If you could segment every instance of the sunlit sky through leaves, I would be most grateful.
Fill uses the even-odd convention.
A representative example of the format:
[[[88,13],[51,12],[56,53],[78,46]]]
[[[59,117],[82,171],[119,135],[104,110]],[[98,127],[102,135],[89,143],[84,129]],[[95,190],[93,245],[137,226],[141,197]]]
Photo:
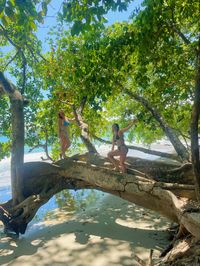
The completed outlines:
[[[43,24],[40,25],[38,29],[37,35],[38,37],[42,42],[43,51],[44,53],[48,51],[50,47],[49,46],[48,42],[46,41],[48,33],[52,27],[56,26],[56,14],[60,11],[62,10],[62,4],[63,0],[53,0],[49,6],[48,8],[48,12]],[[110,25],[114,23],[115,22],[127,21],[132,13],[136,7],[140,6],[143,0],[136,0],[130,4],[127,11],[121,12],[112,12],[110,11],[106,16],[107,21],[108,19],[108,25]]]

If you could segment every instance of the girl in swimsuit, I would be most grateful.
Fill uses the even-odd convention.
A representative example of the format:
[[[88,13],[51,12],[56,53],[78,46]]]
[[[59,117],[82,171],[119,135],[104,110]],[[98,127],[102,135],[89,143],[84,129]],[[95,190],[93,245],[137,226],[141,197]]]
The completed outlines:
[[[73,120],[66,117],[65,116],[64,112],[62,109],[58,114],[58,122],[59,136],[60,140],[61,148],[60,158],[66,158],[65,151],[70,147],[71,143],[69,137],[69,129],[70,121]]]
[[[117,124],[113,124],[112,126],[113,138],[112,145],[112,149],[107,155],[109,160],[111,161],[115,168],[114,169],[120,170],[120,167],[123,174],[124,172],[125,174],[126,170],[125,162],[128,151],[128,147],[126,146],[124,142],[124,138],[123,133],[130,129],[137,121],[136,118],[130,125],[125,128],[121,129],[119,129],[119,125]],[[115,158],[114,160],[114,156],[119,156],[120,158],[119,164],[118,162]],[[114,150],[115,145],[117,145],[118,149]]]

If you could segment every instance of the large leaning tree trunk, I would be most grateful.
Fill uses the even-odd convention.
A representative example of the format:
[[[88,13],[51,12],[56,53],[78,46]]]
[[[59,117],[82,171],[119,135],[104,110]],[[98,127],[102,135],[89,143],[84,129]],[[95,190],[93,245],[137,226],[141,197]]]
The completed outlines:
[[[24,151],[24,102],[23,97],[21,94],[11,82],[5,78],[4,74],[0,71],[0,86],[2,91],[9,97],[11,106],[12,128],[12,145],[11,168],[11,178],[12,194],[13,206],[20,202],[24,200],[23,191],[23,183],[22,179],[23,175]]]
[[[180,224],[183,228],[194,236],[200,239],[200,216],[199,209],[196,210],[194,206],[189,203],[189,199],[195,199],[194,185],[173,183],[157,182],[144,173],[133,169],[126,174],[119,173],[110,169],[110,165],[106,158],[102,157],[97,154],[87,154],[72,157],[53,164],[42,162],[32,162],[24,164],[23,189],[23,193],[25,197],[24,201],[10,208],[9,202],[1,205],[0,212],[0,218],[6,227],[17,233],[24,233],[27,225],[32,219],[40,206],[47,202],[54,194],[64,189],[76,189],[91,188],[101,190],[120,197],[124,199],[160,213],[171,220]],[[189,205],[189,211],[187,211]]]
[[[199,126],[198,128],[200,113],[200,37],[199,39],[199,43],[197,51],[197,56],[196,73],[196,77],[194,93],[194,101],[192,110],[191,125],[191,141],[192,161],[195,178],[194,181],[195,181],[195,185],[196,195],[199,202],[200,202],[200,175],[199,146]]]
[[[180,140],[174,131],[159,114],[155,107],[152,107],[152,106],[147,100],[126,88],[122,90],[133,99],[137,101],[143,105],[152,115],[157,121],[164,132],[172,144],[178,155],[183,161],[189,161],[189,154],[186,148]]]

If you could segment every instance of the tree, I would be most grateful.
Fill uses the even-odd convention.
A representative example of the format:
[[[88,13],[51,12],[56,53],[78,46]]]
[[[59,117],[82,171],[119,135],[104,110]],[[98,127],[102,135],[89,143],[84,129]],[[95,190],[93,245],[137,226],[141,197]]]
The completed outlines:
[[[33,33],[37,29],[36,22],[42,22],[47,10],[47,4],[51,1],[36,1],[32,2],[26,2],[16,1],[16,4],[12,1],[2,1],[0,12],[0,34],[3,45],[4,46],[9,44],[15,50],[15,54],[10,58],[5,57],[4,63],[1,70],[0,75],[1,92],[9,97],[11,108],[12,134],[12,150],[11,169],[12,191],[13,205],[14,205],[20,202],[24,199],[23,192],[23,184],[22,179],[23,173],[24,151],[24,107],[28,102],[23,95],[30,89],[26,85],[28,79],[27,75],[28,71],[27,69],[33,62],[30,58],[30,53],[37,61],[37,55],[39,52],[39,47],[36,39]],[[6,71],[8,66],[14,62],[22,67],[22,73],[21,77],[19,76],[18,83],[18,88],[6,79],[3,72]],[[40,11],[36,11],[36,4],[41,3]],[[20,75],[17,71],[13,71],[15,75]],[[5,109],[3,115],[9,110]],[[6,102],[5,97],[2,101]],[[8,126],[6,124],[3,129]]]
[[[58,161],[53,164],[41,162],[23,164],[24,130],[24,121],[23,110],[24,100],[23,93],[5,78],[2,71],[0,77],[0,91],[9,95],[13,111],[12,115],[13,147],[12,157],[13,199],[0,206],[0,218],[3,222],[7,230],[11,230],[18,234],[25,233],[27,225],[32,219],[40,206],[56,193],[64,189],[70,189],[93,188],[108,192],[145,207],[153,209],[179,224],[179,231],[176,239],[183,234],[191,234],[193,242],[200,240],[199,208],[197,201],[199,190],[199,162],[198,137],[199,101],[199,40],[198,21],[192,18],[198,17],[198,1],[157,1],[147,0],[144,4],[144,9],[138,12],[130,24],[124,23],[115,25],[104,30],[100,19],[108,9],[119,6],[123,2],[107,1],[103,7],[100,1],[96,1],[96,5],[91,1],[87,1],[86,13],[82,13],[82,7],[79,2],[70,1],[69,6],[63,5],[71,14],[67,19],[75,21],[72,30],[73,34],[79,31],[77,22],[83,22],[81,27],[86,32],[77,36],[71,36],[68,32],[56,45],[56,49],[45,56],[45,60],[39,63],[40,67],[36,66],[36,70],[42,72],[44,85],[48,91],[48,98],[40,103],[44,110],[37,113],[35,121],[36,125],[44,121],[44,129],[50,121],[50,132],[42,133],[43,128],[39,128],[38,135],[41,139],[46,138],[46,144],[49,134],[55,136],[55,120],[50,117],[56,114],[58,106],[62,105],[68,113],[73,112],[78,126],[75,130],[76,138],[81,137],[90,152],[85,154]],[[191,132],[193,173],[191,162],[181,165],[180,162],[172,163],[150,162],[146,160],[136,160],[129,158],[128,163],[128,174],[123,174],[114,172],[105,158],[96,154],[95,148],[91,141],[91,136],[95,137],[98,132],[105,133],[112,121],[120,117],[123,124],[133,115],[138,115],[139,122],[138,134],[145,125],[142,134],[142,138],[150,141],[165,134],[168,136],[182,160],[188,160],[188,151],[178,137],[183,136],[188,136],[189,125],[187,119],[191,113],[190,101],[194,101],[192,117]],[[22,42],[23,47],[26,47],[26,53],[20,50],[17,40],[13,41],[10,37],[11,32],[3,27],[3,38],[11,43],[21,55],[17,62],[22,65],[23,74],[25,69],[24,57],[27,61],[27,53],[31,51],[30,47]],[[119,103],[115,110],[113,102]],[[83,19],[87,12],[86,24]],[[99,16],[97,24],[94,17]],[[24,89],[24,78],[21,83]],[[55,142],[53,136],[50,141]],[[63,14],[67,16],[66,9]],[[75,14],[75,10],[80,11]]]

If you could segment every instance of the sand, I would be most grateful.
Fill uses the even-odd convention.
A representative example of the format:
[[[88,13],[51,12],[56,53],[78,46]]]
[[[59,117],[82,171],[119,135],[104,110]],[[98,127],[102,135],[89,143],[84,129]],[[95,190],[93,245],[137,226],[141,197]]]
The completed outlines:
[[[161,216],[154,212],[135,205],[114,196],[110,195],[104,193],[97,201],[80,212],[75,214],[64,212],[59,209],[53,210],[51,214],[46,221],[39,223],[30,223],[28,228],[26,234],[18,239],[13,239],[0,232],[0,265],[29,266],[48,266],[52,265],[83,266],[139,266],[132,256],[135,254],[142,259],[147,262],[150,254],[150,250],[154,249],[153,258],[156,260],[163,248],[169,244],[167,228],[171,225],[169,221]],[[161,143],[156,143],[152,148],[170,152],[174,152],[168,142]],[[159,157],[130,150],[128,155],[155,160]],[[100,145],[97,150],[103,155],[106,155],[111,146],[107,145]],[[26,161],[38,160],[40,153],[34,154],[26,155]],[[6,179],[10,176],[3,168],[2,170],[5,176],[3,185],[7,185],[11,181]],[[5,169],[7,160],[2,164]]]
[[[167,229],[170,224],[166,219],[161,217],[155,213],[111,195],[105,194],[99,201],[73,216],[66,213],[59,213],[59,210],[53,210],[58,213],[57,218],[55,219],[36,224],[31,223],[26,233],[18,239],[13,239],[2,234],[0,245],[0,265],[29,266],[65,265],[78,266],[121,266],[138,265],[132,256],[134,253],[143,260],[148,261],[150,249],[154,250],[154,258],[158,257],[161,251],[168,243],[168,234]]]

